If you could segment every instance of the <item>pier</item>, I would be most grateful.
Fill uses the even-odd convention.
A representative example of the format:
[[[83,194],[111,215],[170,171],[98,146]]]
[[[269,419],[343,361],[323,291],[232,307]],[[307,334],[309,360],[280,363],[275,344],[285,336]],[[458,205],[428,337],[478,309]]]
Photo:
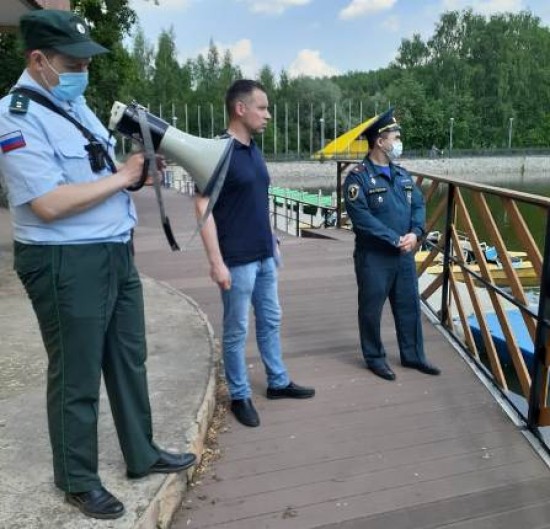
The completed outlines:
[[[391,365],[396,368],[397,381],[389,384],[366,371],[358,345],[356,288],[352,260],[352,233],[342,230],[338,240],[285,237],[282,248],[284,266],[280,274],[280,294],[283,311],[282,339],[285,358],[292,376],[297,382],[316,386],[317,396],[308,402],[268,401],[265,397],[265,381],[252,330],[247,351],[255,402],[263,424],[258,429],[243,428],[228,414],[218,439],[221,457],[208,468],[186,497],[172,528],[261,529],[342,529],[419,529],[442,527],[460,529],[498,527],[502,529],[532,529],[550,526],[550,475],[545,453],[523,426],[520,418],[477,376],[475,365],[455,348],[426,316],[423,321],[427,356],[444,371],[439,378],[400,368],[392,316],[385,313],[383,334]],[[151,189],[135,194],[141,223],[136,233],[137,262],[142,272],[190,295],[208,316],[218,337],[220,332],[221,302],[217,288],[209,278],[208,265],[199,239],[185,253],[171,253],[162,237]],[[189,197],[170,191],[165,194],[167,210],[180,243],[184,243],[194,228],[193,208]]]

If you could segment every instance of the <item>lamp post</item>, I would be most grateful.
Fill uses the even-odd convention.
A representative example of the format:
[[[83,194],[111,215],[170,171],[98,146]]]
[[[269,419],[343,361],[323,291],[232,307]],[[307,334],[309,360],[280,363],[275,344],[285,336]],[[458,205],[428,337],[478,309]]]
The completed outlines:
[[[509,117],[509,121],[508,140],[508,148],[511,149],[512,145],[512,140],[513,122],[514,118],[512,116],[510,119]]]
[[[321,144],[321,149],[325,148],[324,147],[325,141],[325,129],[324,125],[325,125],[323,116],[319,120],[320,124]]]
[[[453,155],[452,154],[453,146],[453,131],[454,121],[454,117],[451,117],[450,119],[449,138],[449,156]]]

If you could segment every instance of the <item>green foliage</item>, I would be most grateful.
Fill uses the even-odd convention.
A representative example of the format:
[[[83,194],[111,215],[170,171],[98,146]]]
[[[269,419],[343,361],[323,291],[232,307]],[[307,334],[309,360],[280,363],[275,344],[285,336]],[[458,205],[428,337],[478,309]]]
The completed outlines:
[[[266,87],[273,113],[277,115],[263,137],[266,152],[302,151],[319,148],[323,136],[326,142],[391,105],[396,107],[407,149],[449,148],[451,119],[453,124],[453,148],[473,149],[508,147],[510,129],[513,123],[512,147],[549,146],[550,133],[550,30],[531,12],[507,13],[485,17],[464,9],[441,14],[432,36],[424,41],[418,33],[402,41],[394,63],[376,71],[356,71],[329,78],[315,79],[306,77],[290,78],[285,69],[277,74],[267,64],[260,69],[256,77]],[[244,75],[228,51],[222,52],[211,40],[206,52],[184,62],[179,58],[173,28],[163,31],[154,45],[146,41],[142,28],[136,27],[132,44],[127,50],[120,44],[135,26],[136,17],[127,0],[73,0],[71,5],[92,23],[94,38],[112,52],[95,58],[91,68],[91,81],[87,96],[92,107],[105,119],[114,100],[130,101],[135,99],[183,130],[206,137],[216,134],[225,126],[224,96],[227,86]],[[0,90],[5,93],[21,73],[23,60],[14,34],[0,34],[0,49],[3,59],[0,75]]]

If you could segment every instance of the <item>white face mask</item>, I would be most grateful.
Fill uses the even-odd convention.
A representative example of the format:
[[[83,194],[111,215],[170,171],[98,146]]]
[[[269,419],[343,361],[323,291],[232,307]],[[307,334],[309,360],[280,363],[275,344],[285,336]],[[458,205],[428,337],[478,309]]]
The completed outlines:
[[[390,161],[394,161],[400,157],[401,157],[403,150],[403,145],[401,141],[402,140],[395,140],[392,144],[392,148],[388,151],[384,151],[386,155]]]

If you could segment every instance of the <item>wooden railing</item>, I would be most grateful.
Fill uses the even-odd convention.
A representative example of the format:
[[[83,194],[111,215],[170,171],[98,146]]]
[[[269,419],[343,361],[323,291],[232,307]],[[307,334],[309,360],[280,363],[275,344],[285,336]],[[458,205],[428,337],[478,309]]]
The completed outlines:
[[[550,408],[548,404],[550,355],[550,199],[541,196],[429,174],[412,172],[423,191],[428,210],[426,231],[439,234],[424,243],[424,251],[416,256],[422,303],[436,316],[440,323],[492,380],[526,421],[529,428],[540,437],[540,427],[550,426]],[[338,226],[343,224],[342,181],[346,170],[352,162],[341,160],[338,164],[337,209]],[[534,347],[532,362],[526,363],[525,348],[520,347],[519,338],[521,333],[527,333]],[[533,235],[533,219],[542,225],[543,236],[538,242]],[[488,324],[489,316],[499,325],[503,337],[497,347],[495,327]],[[495,255],[492,261],[487,258],[487,247],[492,247]],[[529,296],[539,296],[535,306],[529,303]],[[507,219],[506,228],[498,218],[498,214]],[[511,321],[513,312],[521,317]]]

